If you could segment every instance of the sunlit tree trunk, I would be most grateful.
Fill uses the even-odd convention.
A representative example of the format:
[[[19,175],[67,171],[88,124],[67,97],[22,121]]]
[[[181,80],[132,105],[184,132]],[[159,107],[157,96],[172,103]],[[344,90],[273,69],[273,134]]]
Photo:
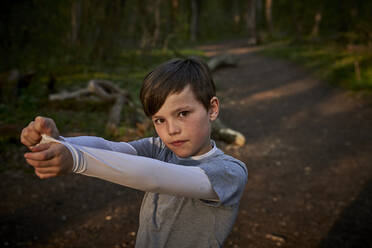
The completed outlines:
[[[266,20],[268,28],[268,29],[270,36],[272,35],[273,31],[272,14],[272,6],[273,0],[266,0],[265,13]]]
[[[190,39],[191,41],[195,41],[197,40],[199,24],[200,14],[200,9],[201,1],[199,0],[191,0],[191,16],[190,35]]]
[[[81,0],[75,0],[72,5],[71,12],[71,43],[73,46],[77,44],[78,42],[78,35],[80,27],[81,21],[81,11],[82,13],[81,4]]]
[[[179,1],[177,0],[170,0],[171,7],[170,20],[170,29],[173,33],[175,26],[175,24],[177,20],[177,16],[179,7]]]
[[[319,33],[319,28],[322,18],[322,12],[323,11],[319,10],[315,13],[314,20],[314,27],[313,25],[311,36],[314,37],[318,37]]]
[[[246,25],[249,39],[249,43],[250,45],[254,45],[257,44],[256,25],[256,0],[247,0],[246,22]]]
[[[234,25],[236,30],[238,30],[241,22],[241,15],[240,8],[241,10],[240,1],[238,0],[233,0],[232,5],[232,12]]]

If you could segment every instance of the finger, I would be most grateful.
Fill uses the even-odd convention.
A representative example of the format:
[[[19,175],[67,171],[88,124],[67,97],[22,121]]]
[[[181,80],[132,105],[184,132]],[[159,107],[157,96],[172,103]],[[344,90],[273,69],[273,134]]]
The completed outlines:
[[[48,149],[44,150],[36,152],[29,152],[24,154],[24,157],[27,159],[35,161],[44,161],[46,162],[52,159],[56,156],[56,153],[54,149]]]
[[[55,166],[53,162],[54,161],[42,161],[27,159],[26,157],[26,161],[27,163],[35,168],[44,168],[51,167]]]
[[[51,147],[52,143],[45,143],[41,144],[38,144],[34,146],[33,146],[29,149],[33,152],[39,152],[49,149]]]
[[[31,146],[32,146],[32,142],[29,141],[26,137],[25,132],[26,128],[24,128],[21,133],[20,139],[21,143],[28,147]]]
[[[55,177],[57,176],[54,174],[48,174],[50,173],[46,174],[40,173],[35,170],[35,174],[41,179],[45,179]]]
[[[40,134],[36,132],[33,128],[34,127],[27,126],[29,127],[24,128],[21,133],[21,141],[24,145],[29,146],[31,146],[37,144],[41,139],[41,138]]]
[[[60,171],[58,167],[37,167],[39,168],[35,168],[35,172],[37,171],[38,173],[43,174],[53,174],[58,175],[58,174]]]
[[[29,138],[30,139],[36,141],[38,143],[41,139],[41,133],[37,131],[36,126],[35,128],[35,123],[33,120],[28,126],[25,131],[26,131],[27,138],[28,136]]]
[[[31,150],[31,148],[37,144],[39,142],[31,141],[25,137],[24,136],[21,140],[21,142],[25,145]]]
[[[35,124],[34,122],[35,130],[38,131],[40,133],[46,134],[50,136],[52,136],[53,127],[52,122],[53,121],[49,118],[44,117],[40,116],[39,116],[35,118]]]

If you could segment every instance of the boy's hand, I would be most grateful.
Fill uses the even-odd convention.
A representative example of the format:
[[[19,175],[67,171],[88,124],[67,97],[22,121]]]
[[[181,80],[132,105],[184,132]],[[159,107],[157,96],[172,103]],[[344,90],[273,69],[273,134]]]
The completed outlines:
[[[32,152],[25,153],[24,157],[26,158],[27,163],[34,167],[35,173],[39,178],[44,179],[54,177],[72,172],[73,163],[73,159],[71,154],[69,150],[63,144],[55,143],[44,143],[30,148]]]
[[[29,125],[22,130],[20,139],[22,143],[28,147],[31,151],[31,147],[39,143],[41,139],[41,134],[46,134],[54,138],[58,139],[59,135],[59,132],[54,121],[52,119],[44,117],[39,116],[35,118],[35,120],[30,122]]]

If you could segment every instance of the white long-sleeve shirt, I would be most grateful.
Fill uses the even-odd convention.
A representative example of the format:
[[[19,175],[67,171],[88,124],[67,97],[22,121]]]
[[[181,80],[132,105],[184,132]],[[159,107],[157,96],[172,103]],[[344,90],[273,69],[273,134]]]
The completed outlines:
[[[41,143],[56,142],[65,145],[71,152],[73,159],[73,172],[98,178],[143,191],[183,196],[200,199],[211,200],[218,201],[218,197],[214,191],[208,178],[204,171],[200,168],[195,166],[185,166],[169,163],[146,157],[137,156],[137,151],[130,144],[123,142],[112,142],[101,138],[90,136],[86,136],[71,138],[62,138],[59,140],[43,135]]]

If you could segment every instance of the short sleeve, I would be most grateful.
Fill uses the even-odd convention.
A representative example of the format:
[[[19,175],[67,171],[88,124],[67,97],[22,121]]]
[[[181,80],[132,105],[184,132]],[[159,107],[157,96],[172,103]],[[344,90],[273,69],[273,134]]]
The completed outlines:
[[[224,159],[224,160],[209,162],[211,163],[202,163],[199,167],[204,170],[210,181],[213,189],[219,197],[220,201],[216,202],[202,200],[205,204],[216,206],[234,206],[238,205],[244,191],[245,185],[247,181],[248,173],[246,168],[244,164],[240,161],[233,159]]]
[[[152,158],[157,158],[158,154],[162,149],[164,145],[159,138],[149,137],[151,138],[145,138],[129,142],[128,143],[137,151],[137,155]]]

